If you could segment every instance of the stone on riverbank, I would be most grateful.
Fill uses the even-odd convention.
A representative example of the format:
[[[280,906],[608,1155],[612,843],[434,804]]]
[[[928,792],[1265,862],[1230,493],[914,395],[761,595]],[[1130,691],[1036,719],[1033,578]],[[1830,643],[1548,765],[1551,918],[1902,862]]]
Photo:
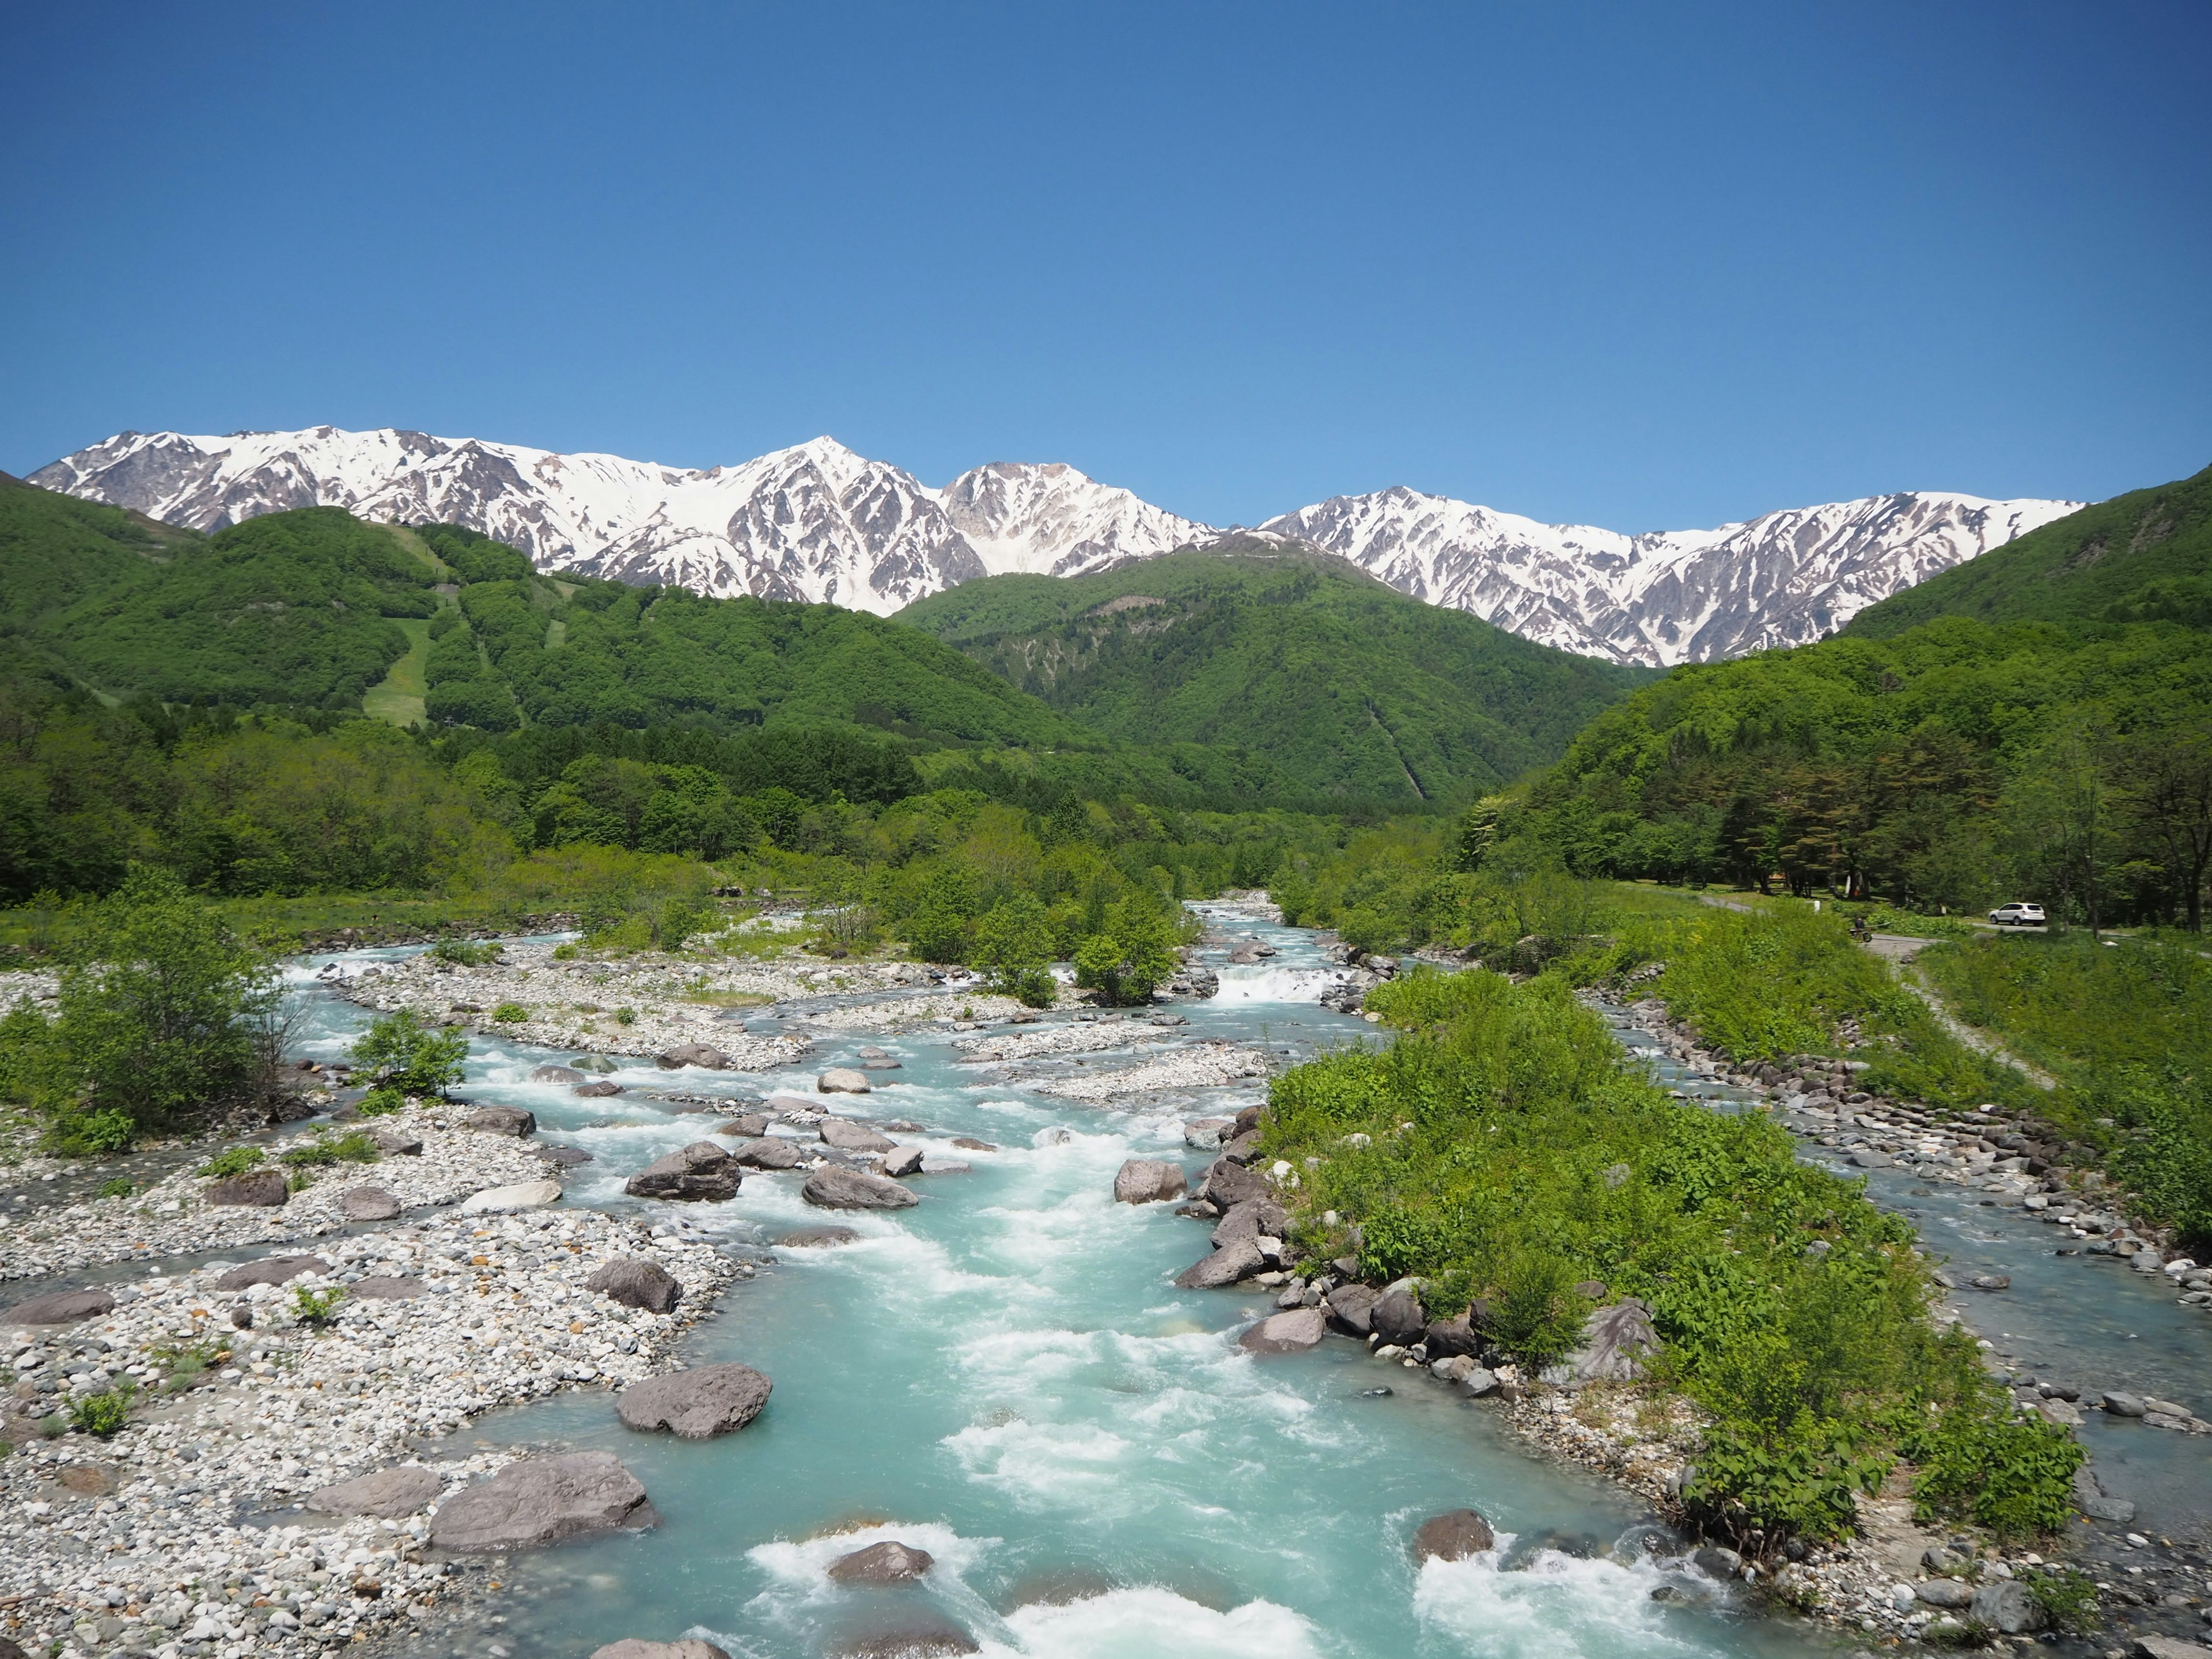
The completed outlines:
[[[626,1306],[663,1314],[672,1311],[681,1298],[681,1287],[678,1280],[656,1263],[635,1258],[618,1258],[599,1269],[586,1280],[586,1289],[605,1295],[611,1300]]]
[[[1381,1295],[1373,1287],[1355,1282],[1339,1285],[1327,1294],[1325,1304],[1331,1323],[1346,1334],[1363,1338],[1372,1333],[1371,1313]]]
[[[1619,1304],[1595,1310],[1583,1322],[1581,1344],[1565,1362],[1574,1381],[1585,1382],[1599,1381],[1632,1381],[1642,1376],[1644,1361],[1658,1349],[1660,1340],[1649,1308],[1637,1297],[1624,1297]]]
[[[533,1114],[523,1109],[503,1105],[491,1105],[479,1109],[465,1120],[465,1127],[481,1132],[520,1138],[535,1134],[538,1126]]]
[[[830,1117],[822,1120],[817,1133],[822,1142],[837,1150],[861,1153],[883,1153],[892,1150],[894,1144],[889,1138],[866,1126],[842,1119]]]
[[[2045,1621],[2042,1609],[2031,1596],[2026,1585],[2014,1579],[2006,1579],[1983,1585],[1975,1590],[1969,1603],[1969,1618],[1984,1629],[2008,1636],[2039,1629]]]
[[[399,1520],[416,1513],[441,1494],[445,1480],[434,1471],[416,1466],[394,1466],[317,1490],[306,1499],[307,1507],[323,1514]]]
[[[1428,1322],[1410,1281],[1401,1280],[1388,1287],[1373,1306],[1370,1316],[1371,1329],[1385,1343],[1407,1346],[1422,1340]]]
[[[557,1202],[562,1193],[558,1182],[550,1179],[499,1186],[480,1191],[465,1200],[460,1207],[465,1213],[498,1213],[542,1206]]]
[[[1174,1280],[1178,1288],[1198,1290],[1224,1287],[1263,1271],[1267,1264],[1256,1244],[1248,1239],[1231,1243],[1189,1267]]]
[[[1493,1529],[1480,1514],[1468,1508],[1437,1515],[1423,1522],[1412,1540],[1411,1552],[1417,1563],[1431,1559],[1457,1561],[1489,1551],[1496,1545]]]
[[[697,1141],[654,1162],[629,1179],[624,1188],[629,1195],[678,1201],[725,1201],[735,1196],[742,1182],[741,1166],[729,1152],[708,1141]]]
[[[798,1143],[787,1139],[763,1137],[748,1140],[732,1149],[731,1157],[738,1164],[752,1168],[779,1170],[794,1168],[801,1162],[804,1155]]]
[[[656,1055],[656,1065],[664,1069],[678,1069],[688,1066],[715,1070],[730,1069],[730,1059],[720,1049],[704,1043],[690,1042],[674,1045]]]
[[[246,1290],[258,1285],[279,1285],[303,1274],[327,1274],[330,1269],[327,1261],[315,1255],[279,1255],[268,1257],[233,1268],[214,1281],[213,1289],[221,1291]]]
[[[684,1638],[672,1643],[657,1643],[637,1638],[625,1638],[602,1646],[594,1650],[590,1659],[731,1659],[729,1655],[716,1645],[699,1638]]]
[[[337,1201],[340,1215],[349,1222],[365,1222],[393,1219],[400,1214],[402,1207],[395,1195],[382,1187],[364,1185],[348,1189],[339,1195]]]
[[[112,1296],[106,1290],[90,1289],[52,1293],[31,1299],[10,1309],[0,1323],[27,1326],[65,1324],[112,1311],[116,1305]]]
[[[1209,1166],[1200,1194],[1225,1212],[1239,1203],[1269,1196],[1269,1189],[1263,1176],[1224,1157]]]
[[[469,1553],[542,1546],[615,1530],[635,1530],[658,1524],[659,1519],[643,1486],[611,1453],[588,1451],[526,1459],[510,1465],[442,1504],[432,1523],[430,1539],[439,1547]]]
[[[1133,1158],[1125,1161],[1117,1172],[1114,1185],[1115,1201],[1139,1205],[1181,1198],[1187,1191],[1187,1177],[1181,1165],[1160,1160]]]
[[[286,1177],[279,1170],[262,1169],[213,1181],[202,1195],[208,1205],[270,1208],[284,1206],[290,1196]]]
[[[1239,1347],[1252,1353],[1276,1353],[1304,1352],[1318,1345],[1327,1332],[1327,1316],[1320,1307],[1302,1308],[1274,1314],[1247,1329],[1239,1338]]]
[[[403,1300],[422,1296],[427,1289],[422,1280],[415,1277],[384,1275],[368,1275],[353,1283],[349,1288],[351,1295],[357,1298],[371,1300]]]
[[[1935,1578],[1915,1585],[1915,1598],[1924,1605],[1947,1610],[1960,1610],[1970,1606],[1975,1594],[1972,1586],[1954,1579]]]
[[[893,1540],[884,1540],[834,1559],[825,1571],[833,1581],[844,1583],[886,1584],[910,1582],[926,1575],[933,1567],[933,1559],[928,1552]]]
[[[741,1364],[727,1363],[699,1366],[653,1376],[631,1385],[617,1397],[617,1416],[625,1425],[641,1431],[668,1430],[682,1438],[702,1439],[741,1429],[760,1413],[769,1396],[773,1384],[765,1375]]]
[[[2104,1410],[2110,1415],[2128,1418],[2142,1418],[2147,1414],[2148,1408],[2141,1398],[2125,1392],[2110,1391],[2102,1395],[2101,1402]]]
[[[1422,1340],[1431,1361],[1460,1358],[1479,1358],[1485,1342],[1481,1334],[1474,1328],[1469,1312],[1464,1310],[1449,1320],[1431,1321],[1425,1326]]]
[[[817,1086],[818,1092],[827,1093],[837,1092],[863,1094],[872,1092],[872,1086],[868,1078],[859,1070],[849,1067],[830,1067],[818,1075]]]
[[[827,1167],[812,1173],[801,1189],[802,1199],[819,1207],[840,1209],[886,1209],[908,1207],[919,1202],[917,1195],[896,1182],[860,1171]]]

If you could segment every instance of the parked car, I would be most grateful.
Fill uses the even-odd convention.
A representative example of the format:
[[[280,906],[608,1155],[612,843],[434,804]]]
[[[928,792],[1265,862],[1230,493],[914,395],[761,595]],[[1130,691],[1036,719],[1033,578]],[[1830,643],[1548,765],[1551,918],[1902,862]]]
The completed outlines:
[[[2039,904],[2014,902],[2000,907],[1989,913],[1989,921],[2000,926],[2045,926],[2047,919],[2045,908]]]

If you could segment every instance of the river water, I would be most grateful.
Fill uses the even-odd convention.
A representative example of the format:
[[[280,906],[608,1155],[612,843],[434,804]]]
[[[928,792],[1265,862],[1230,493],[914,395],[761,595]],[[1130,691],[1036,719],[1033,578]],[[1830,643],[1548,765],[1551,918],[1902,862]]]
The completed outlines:
[[[606,1393],[574,1393],[480,1419],[467,1433],[482,1443],[600,1447],[617,1452],[651,1492],[662,1526],[505,1563],[497,1624],[425,1631],[416,1650],[469,1659],[581,1652],[622,1637],[705,1636],[741,1659],[895,1651],[899,1638],[955,1628],[988,1652],[1078,1659],[1117,1656],[1812,1656],[1833,1646],[1800,1625],[1745,1616],[1675,1553],[1650,1547],[1650,1516],[1598,1476],[1529,1456],[1486,1407],[1338,1338],[1307,1355],[1252,1358],[1235,1347],[1237,1332],[1273,1305],[1255,1293],[1178,1291],[1173,1275],[1206,1251],[1205,1224],[1110,1200],[1114,1171],[1131,1155],[1206,1161],[1183,1146],[1182,1121],[1260,1100],[1255,1084],[1111,1110],[1048,1096],[963,1064],[948,1032],[823,1035],[805,1066],[768,1075],[632,1069],[617,1075],[631,1094],[590,1101],[525,1080],[532,1066],[568,1056],[476,1038],[465,1094],[532,1109],[545,1140],[582,1147],[597,1161],[568,1172],[568,1200],[692,1225],[768,1266],[693,1337],[693,1361],[742,1360],[775,1381],[767,1412],[742,1432],[701,1443],[623,1431]],[[923,1202],[892,1215],[827,1215],[800,1202],[797,1174],[750,1175],[729,1204],[645,1206],[622,1194],[626,1176],[709,1127],[645,1093],[811,1093],[814,1075],[872,1040],[902,1062],[875,1095],[839,1110],[929,1127],[899,1138],[971,1169],[914,1179]],[[1374,1034],[1316,1002],[1328,966],[1305,932],[1224,916],[1279,953],[1262,966],[1224,967],[1218,998],[1177,1006],[1193,1035],[1264,1046],[1278,1066]],[[929,1551],[938,1567],[917,1587],[840,1589],[823,1571],[834,1557],[887,1537]],[[1501,1534],[1493,1555],[1413,1570],[1405,1544],[1424,1517],[1462,1505],[1480,1510]],[[366,1018],[349,1003],[313,997],[305,1053],[337,1057]],[[834,1249],[776,1248],[784,1231],[833,1220],[858,1229],[861,1242]],[[956,1135],[992,1143],[991,1152],[955,1149]]]

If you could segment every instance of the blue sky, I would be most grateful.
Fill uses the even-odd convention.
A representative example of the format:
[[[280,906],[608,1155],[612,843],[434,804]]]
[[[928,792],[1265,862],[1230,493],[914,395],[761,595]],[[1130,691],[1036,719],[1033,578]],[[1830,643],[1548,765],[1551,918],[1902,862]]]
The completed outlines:
[[[0,467],[18,473],[118,429],[399,426],[699,466],[828,434],[935,483],[986,459],[1063,459],[1194,518],[1245,523],[1324,496],[1405,483],[1519,512],[1628,530],[1707,525],[1778,507],[1911,487],[2095,498],[2212,462],[2212,9],[2199,1],[1926,4],[845,6],[12,6],[0,77]]]

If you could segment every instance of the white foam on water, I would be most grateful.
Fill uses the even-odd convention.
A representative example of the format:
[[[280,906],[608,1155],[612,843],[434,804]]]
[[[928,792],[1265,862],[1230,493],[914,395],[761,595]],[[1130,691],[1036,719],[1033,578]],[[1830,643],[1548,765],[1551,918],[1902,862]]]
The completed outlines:
[[[1147,1586],[1118,1589],[1060,1606],[1034,1604],[1008,1614],[1006,1622],[1020,1640],[1020,1647],[986,1640],[980,1647],[984,1656],[1026,1655],[1028,1659],[1160,1659],[1184,1656],[1210,1659],[1318,1659],[1322,1651],[1310,1622],[1286,1607],[1258,1600],[1221,1612],[1162,1588]]]
[[[1218,973],[1218,990],[1213,1001],[1218,1004],[1278,1003],[1287,1004],[1316,1004],[1335,976],[1333,969],[1274,965],[1223,967]]]
[[[1649,1656],[1711,1652],[1711,1642],[1692,1640],[1674,1627],[1665,1607],[1650,1598],[1662,1583],[1687,1582],[1646,1561],[1626,1566],[1608,1559],[1584,1559],[1540,1550],[1520,1570],[1501,1571],[1498,1564],[1513,1535],[1500,1534],[1496,1550],[1453,1563],[1432,1559],[1423,1564],[1414,1581],[1413,1610],[1425,1628],[1452,1641],[1470,1659],[1521,1659],[1537,1654],[1550,1659],[1648,1659]]]
[[[1094,1515],[1123,1516],[1152,1510],[1158,1499],[1152,1491],[1138,1488],[1127,1479],[1127,1465],[1143,1450],[1117,1434],[1095,1425],[1036,1423],[1019,1419],[1000,1424],[972,1425],[942,1440],[969,1478],[1024,1508],[1033,1511],[1078,1510]]]
[[[827,1568],[835,1560],[882,1541],[896,1541],[928,1553],[935,1559],[931,1576],[942,1572],[958,1577],[971,1570],[1003,1540],[994,1538],[967,1539],[942,1522],[888,1522],[799,1540],[777,1540],[748,1550],[748,1558],[762,1567],[778,1588],[799,1589],[811,1599],[826,1599],[844,1593],[827,1576]]]

